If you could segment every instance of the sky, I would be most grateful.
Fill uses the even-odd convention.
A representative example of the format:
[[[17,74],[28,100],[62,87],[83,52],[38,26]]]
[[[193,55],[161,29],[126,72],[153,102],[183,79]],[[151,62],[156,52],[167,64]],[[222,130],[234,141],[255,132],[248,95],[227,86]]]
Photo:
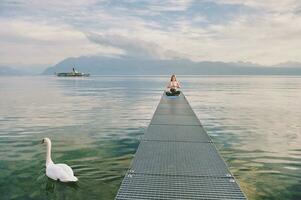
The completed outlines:
[[[195,61],[251,62],[264,65],[271,65],[290,61],[301,62],[301,0],[180,0],[50,0],[0,0],[0,65],[24,67],[32,66],[43,67],[53,65],[67,57],[90,56],[98,55],[115,57],[124,56],[130,56],[140,58],[167,59],[187,59]]]

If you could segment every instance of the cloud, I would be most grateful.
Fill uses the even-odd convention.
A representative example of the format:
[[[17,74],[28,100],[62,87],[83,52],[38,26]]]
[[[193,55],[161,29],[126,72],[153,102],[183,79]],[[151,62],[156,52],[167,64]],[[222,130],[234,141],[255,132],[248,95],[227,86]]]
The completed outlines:
[[[216,0],[215,2],[219,3],[228,4],[245,5],[243,6],[251,7],[259,9],[262,9],[266,11],[271,11],[280,13],[287,12],[293,12],[296,10],[300,9],[301,3],[300,1],[296,0],[287,0],[283,1],[275,0],[267,0],[263,1],[253,0]]]
[[[16,63],[31,64],[46,64],[55,63],[69,56],[92,55],[98,54],[105,55],[128,55],[134,57],[140,57],[164,59],[184,58],[196,61],[206,60],[231,62],[240,61],[246,61],[269,65],[289,61],[301,61],[301,42],[300,35],[301,19],[300,12],[301,2],[293,0],[280,1],[276,0],[259,1],[255,0],[208,0],[204,1],[186,0],[173,1],[121,0],[117,1],[101,0],[72,0],[68,3],[56,0],[49,2],[34,0],[17,0],[13,2],[7,1],[0,1],[0,46],[0,64],[12,64]]]
[[[154,42],[146,41],[138,38],[119,35],[100,34],[92,33],[87,33],[86,35],[88,39],[92,42],[103,46],[107,46],[116,48],[120,49],[124,51],[126,55],[133,57],[139,58],[164,59],[168,59],[176,57],[179,54],[174,51],[170,50],[166,50]]]
[[[159,12],[174,11],[185,11],[191,6],[193,1],[191,0],[176,0],[178,1],[170,0],[164,0],[166,1],[158,0],[154,0],[152,1],[148,1],[150,2],[148,8],[150,10]]]
[[[51,24],[41,21],[33,21],[17,19],[8,20],[0,19],[0,26],[2,27],[0,30],[0,46],[2,47],[0,50],[0,60],[2,65],[45,65],[54,64],[60,60],[67,58],[65,57],[96,54],[98,53],[115,54],[119,52],[117,49],[106,47],[101,47],[88,41],[85,35],[81,32],[72,28],[71,26],[64,24]]]

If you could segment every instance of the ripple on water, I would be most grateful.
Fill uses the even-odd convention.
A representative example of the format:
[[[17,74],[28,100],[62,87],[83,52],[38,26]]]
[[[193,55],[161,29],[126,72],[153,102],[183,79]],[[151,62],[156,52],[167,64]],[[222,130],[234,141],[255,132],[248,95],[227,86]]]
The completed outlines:
[[[0,113],[0,189],[1,199],[113,199],[137,148],[139,140],[150,120],[159,101],[162,89],[168,78],[160,77],[92,77],[85,79],[62,79],[55,77],[36,77],[0,78]],[[301,151],[300,147],[301,141],[301,101],[297,101],[301,96],[301,77],[247,77],[231,76],[227,77],[183,76],[179,78],[184,88],[185,93],[194,110],[211,137],[232,172],[249,199],[301,199]],[[66,163],[72,167],[79,180],[77,184],[64,184],[51,180],[45,176],[45,157],[46,147],[38,143],[45,137],[50,137],[53,142],[53,161],[60,163]]]

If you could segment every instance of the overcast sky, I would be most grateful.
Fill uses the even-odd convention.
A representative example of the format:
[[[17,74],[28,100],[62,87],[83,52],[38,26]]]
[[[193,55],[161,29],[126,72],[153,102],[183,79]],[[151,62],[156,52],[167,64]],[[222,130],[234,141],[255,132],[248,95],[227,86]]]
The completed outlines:
[[[295,0],[164,0],[46,0],[0,0],[0,65],[19,66],[42,66],[54,64],[66,58],[87,55],[117,56],[128,55],[135,57],[168,59],[179,58],[189,59],[195,61],[246,61],[267,65],[290,61],[301,61],[301,0]]]

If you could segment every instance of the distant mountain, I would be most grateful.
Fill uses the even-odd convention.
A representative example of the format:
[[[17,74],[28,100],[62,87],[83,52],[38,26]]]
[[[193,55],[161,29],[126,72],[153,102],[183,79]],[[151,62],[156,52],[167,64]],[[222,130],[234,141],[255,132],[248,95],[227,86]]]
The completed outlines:
[[[80,57],[68,58],[60,62],[54,66],[46,69],[42,74],[48,75],[60,72],[66,72],[71,71],[73,67],[82,72],[94,75],[167,75],[172,73],[186,75],[301,75],[301,63],[299,67],[292,67],[272,66],[268,67],[246,62],[229,63],[221,62],[211,62],[207,61],[199,62],[195,62],[183,59],[165,60],[141,59],[126,57],[103,57],[93,56],[91,57]]]
[[[26,73],[22,71],[9,67],[5,66],[0,66],[0,76],[15,76],[26,75]]]
[[[301,63],[297,62],[282,62],[284,63],[280,63],[276,65],[273,65],[273,67],[277,67],[292,68],[301,68]]]

